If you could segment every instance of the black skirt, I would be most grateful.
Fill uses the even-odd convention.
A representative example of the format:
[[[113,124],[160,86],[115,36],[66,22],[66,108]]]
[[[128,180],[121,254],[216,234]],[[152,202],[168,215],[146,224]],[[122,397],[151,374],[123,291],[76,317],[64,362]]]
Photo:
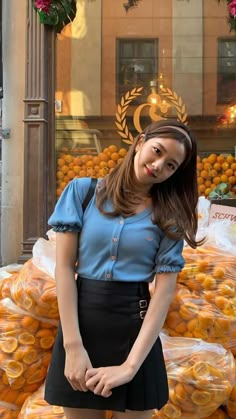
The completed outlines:
[[[81,278],[77,280],[78,296],[78,310],[80,330],[84,346],[88,353],[93,367],[119,365],[125,361],[140,330],[150,299],[147,283],[90,280]],[[131,382],[112,389],[112,395],[107,398],[97,395],[90,391],[86,392],[74,391],[64,374],[65,358],[61,326],[59,327],[46,380],[45,393],[45,400],[50,404],[68,407],[103,410],[124,411],[128,410],[141,411],[153,409],[159,409],[168,402],[168,386],[165,366],[160,338],[158,338],[140,368]]]

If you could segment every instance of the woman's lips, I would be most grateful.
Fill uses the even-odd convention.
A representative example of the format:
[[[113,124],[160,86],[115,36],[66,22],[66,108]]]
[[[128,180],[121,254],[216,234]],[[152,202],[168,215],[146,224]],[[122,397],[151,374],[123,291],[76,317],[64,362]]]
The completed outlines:
[[[155,176],[153,172],[146,166],[145,166],[147,174],[149,174],[147,175],[155,178]]]

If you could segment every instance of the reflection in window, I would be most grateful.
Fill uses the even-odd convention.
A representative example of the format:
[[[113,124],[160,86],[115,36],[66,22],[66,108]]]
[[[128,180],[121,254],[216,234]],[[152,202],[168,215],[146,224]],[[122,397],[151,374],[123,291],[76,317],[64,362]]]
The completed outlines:
[[[149,82],[158,77],[157,71],[158,67],[158,39],[117,39],[117,74],[116,78],[117,82],[117,102],[129,90],[135,87],[145,87],[143,92],[146,96],[150,93]]]
[[[217,102],[220,104],[226,104],[234,102],[236,98],[236,39],[229,38],[231,39],[223,39],[218,41],[218,75],[217,98]]]

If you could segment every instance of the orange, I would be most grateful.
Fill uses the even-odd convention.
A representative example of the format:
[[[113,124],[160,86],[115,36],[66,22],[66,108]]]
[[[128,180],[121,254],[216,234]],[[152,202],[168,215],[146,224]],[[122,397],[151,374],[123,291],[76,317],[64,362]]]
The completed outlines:
[[[211,170],[210,171],[210,176],[212,177],[216,177],[218,173],[217,170],[213,169]]]
[[[113,160],[109,160],[107,163],[107,167],[110,168],[114,168],[116,166],[116,162]]]
[[[64,175],[62,171],[57,171],[56,174],[57,179],[63,179]]]
[[[23,376],[21,376],[15,379],[14,380],[11,384],[11,388],[14,390],[18,390],[22,388],[24,386],[25,380]]]
[[[213,182],[215,185],[219,185],[217,184],[221,183],[221,178],[218,176],[213,178]]]
[[[118,152],[119,156],[121,157],[125,157],[127,153],[127,150],[125,148],[121,148]]]
[[[223,174],[220,176],[221,182],[226,183],[228,183],[228,177],[224,174]]]
[[[204,183],[204,179],[202,177],[198,177],[197,180],[198,185],[200,185]]]
[[[204,179],[208,178],[209,176],[209,172],[207,170],[203,170],[200,172],[200,176]]]
[[[210,154],[207,159],[209,163],[213,164],[214,163],[216,162],[217,156],[216,154]]]
[[[96,155],[93,159],[93,164],[95,165],[99,165],[100,161],[100,158],[97,156]]]
[[[233,173],[234,173],[232,169],[228,169],[225,171],[225,175],[229,177],[233,175]]]
[[[230,176],[228,179],[229,183],[232,185],[236,184],[236,176]]]
[[[69,167],[66,165],[65,165],[61,167],[61,172],[62,170],[63,174],[67,174],[68,170],[69,172]]]
[[[44,337],[40,338],[40,347],[44,349],[48,349],[52,347],[54,343],[54,339],[55,340],[53,336],[46,336],[48,337]]]
[[[23,373],[24,372],[24,368],[22,363],[18,361],[10,360],[7,364],[5,368],[6,373],[9,379],[10,378],[16,378],[20,377]]]
[[[221,169],[221,164],[217,162],[213,165],[213,167],[218,173]]]
[[[226,171],[228,169],[229,169],[230,166],[228,162],[226,160],[223,164],[222,162],[222,169]]]
[[[213,276],[207,275],[203,281],[202,284],[203,288],[207,290],[214,290],[216,287],[216,282],[215,278],[211,277]]]
[[[75,157],[74,160],[74,165],[79,166],[82,164],[82,161],[80,157]]]
[[[94,163],[93,164],[93,160],[88,160],[86,163],[86,167],[93,167]]]
[[[23,345],[27,344],[30,345],[34,344],[35,342],[35,337],[31,334],[27,332],[24,332],[20,334],[18,338],[19,342]]]
[[[199,162],[197,164],[197,168],[199,171],[203,170],[203,164]]]
[[[236,160],[234,158],[231,154],[226,157],[226,161],[229,163],[232,163]]]
[[[108,148],[111,153],[117,152],[118,150],[117,146],[113,145],[110,145]]]
[[[204,170],[208,171],[209,172],[212,167],[210,163],[209,162],[205,162],[207,163],[204,163]]]
[[[6,353],[10,353],[14,352],[17,348],[18,344],[17,339],[13,337],[5,337],[1,339],[0,343],[0,347],[2,351]]]
[[[213,277],[218,279],[223,278],[225,274],[225,270],[223,268],[219,267],[215,267],[212,273]]]
[[[101,161],[105,162],[109,160],[109,156],[105,153],[101,152],[103,153],[100,153],[98,157],[99,157]]]
[[[79,176],[82,177],[86,177],[87,175],[86,171],[85,170],[81,170],[79,173]]]
[[[210,193],[212,189],[210,188],[206,188],[205,192],[205,196],[208,196]]]
[[[236,162],[233,162],[230,167],[233,171],[236,171]]]
[[[111,159],[115,161],[118,161],[120,156],[119,155],[119,154],[115,152],[111,154]]]
[[[101,161],[99,165],[100,165],[100,168],[104,168],[107,167],[107,162],[103,161]]]
[[[62,158],[58,158],[57,160],[57,164],[58,166],[62,166],[65,165],[65,160]]]
[[[67,163],[71,163],[73,161],[73,157],[69,154],[66,154],[64,157],[65,162]]]
[[[37,360],[38,356],[38,351],[37,353],[36,349],[29,349],[26,354],[25,354],[23,358],[23,362],[27,365],[30,365]]]
[[[70,178],[68,179],[73,179],[75,176],[75,172],[73,170],[69,170],[67,174],[67,176]]]
[[[198,188],[200,193],[204,193],[206,188],[204,184],[198,186],[200,187]]]
[[[218,155],[217,158],[217,162],[221,163],[220,164],[224,163],[225,159],[225,157],[221,154],[222,155]]]
[[[205,186],[208,188],[212,187],[211,186],[211,180],[205,180]]]

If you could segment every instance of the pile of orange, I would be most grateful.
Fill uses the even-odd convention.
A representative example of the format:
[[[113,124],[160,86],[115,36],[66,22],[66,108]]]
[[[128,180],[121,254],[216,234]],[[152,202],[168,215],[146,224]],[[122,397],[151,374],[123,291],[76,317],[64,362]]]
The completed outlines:
[[[236,354],[236,258],[227,253],[219,252],[219,249],[205,245],[195,250],[188,247],[184,248],[183,255],[186,261],[185,268],[178,274],[178,282],[175,296],[170,306],[164,326],[168,331],[171,336],[178,336],[200,338],[208,342],[219,343]]]
[[[36,267],[31,259],[25,263],[20,271],[0,282],[0,298],[9,298],[20,308],[35,316],[46,318],[54,321],[55,327],[58,323],[59,316],[57,299],[56,294],[55,280],[44,272]]]
[[[180,416],[178,412],[174,407],[173,405],[169,404],[167,409],[166,407],[166,409],[168,416],[164,413],[162,411],[160,412],[157,411],[153,414],[152,419],[178,419],[176,418],[183,419],[192,419],[196,418],[197,419],[198,417],[191,414],[190,415],[186,414],[185,416]],[[202,418],[205,419],[229,419],[227,414],[220,408],[219,407],[212,415]]]
[[[25,399],[39,387],[45,379],[47,370],[50,360],[52,347],[54,343],[57,327],[47,319],[36,318],[19,309],[9,298],[0,299],[0,400],[3,402],[13,404],[19,407],[23,405]]]
[[[56,176],[57,180],[57,197],[59,197],[66,186],[71,180],[77,177],[89,177],[100,178],[111,172],[116,165],[120,163],[127,154],[127,150],[124,148],[117,149],[119,148],[115,145],[110,145],[103,149],[102,152],[97,155],[92,155],[84,152],[84,154],[80,155],[76,155],[75,150],[70,150],[64,147],[58,155],[57,162]]]
[[[169,385],[169,401],[160,411],[160,418],[166,418],[197,419],[207,417],[211,415],[223,404],[229,399],[233,387],[235,383],[235,363],[234,358],[231,352],[226,350],[220,345],[209,344],[199,339],[171,338],[162,334],[161,338],[163,345],[165,361],[166,365]]]
[[[213,153],[208,156],[202,158],[198,156],[197,166],[198,186],[199,195],[203,195],[207,197],[212,190],[220,183],[226,183],[232,186],[236,184],[236,161],[235,157],[230,154],[226,156],[222,154],[218,155]]]

